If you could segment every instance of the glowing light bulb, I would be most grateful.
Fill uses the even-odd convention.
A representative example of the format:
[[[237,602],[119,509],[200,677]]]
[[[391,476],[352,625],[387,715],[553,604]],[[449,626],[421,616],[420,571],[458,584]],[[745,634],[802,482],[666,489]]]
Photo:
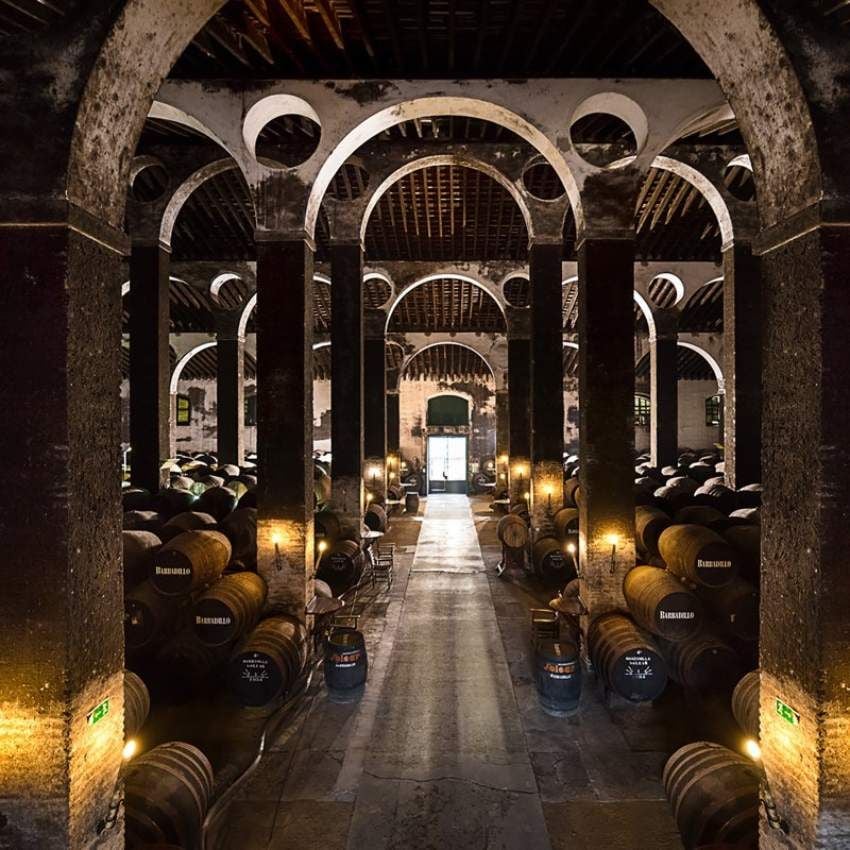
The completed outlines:
[[[371,502],[373,498],[373,495],[370,493],[366,495],[366,500],[367,504]]]
[[[328,546],[327,542],[323,540],[321,540],[318,544],[318,550],[320,554],[322,554],[327,550]]]
[[[138,751],[138,742],[134,739],[129,739],[123,747],[122,756],[125,761],[131,760]]]
[[[272,533],[271,537],[271,541],[274,546],[279,547],[283,542],[283,537],[281,533],[276,531]]]
[[[611,533],[606,536],[606,541],[610,546],[615,547],[619,544],[619,536],[615,533]]]
[[[531,495],[529,491],[526,491],[524,494],[524,498],[527,502],[530,498],[530,494]]]
[[[576,547],[574,543],[568,543],[566,547],[566,551],[573,556],[576,552]]]
[[[754,739],[751,738],[746,740],[744,745],[747,755],[754,761],[760,761],[762,753],[759,743]]]

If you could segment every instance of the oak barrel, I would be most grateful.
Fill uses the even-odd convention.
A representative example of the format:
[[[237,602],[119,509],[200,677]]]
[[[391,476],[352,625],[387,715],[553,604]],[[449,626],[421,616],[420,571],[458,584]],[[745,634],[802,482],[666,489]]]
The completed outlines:
[[[665,570],[650,566],[637,566],[628,572],[623,582],[623,592],[633,618],[638,625],[652,633],[672,641],[684,640],[698,632],[703,623],[703,609],[700,599],[677,579]]]
[[[241,636],[256,623],[267,597],[267,588],[265,580],[255,573],[246,571],[227,575],[211,586],[195,603],[192,620],[193,629],[200,640],[210,646],[221,646]]]
[[[497,534],[500,541],[506,548],[514,550],[521,550],[528,544],[529,538],[529,530],[527,522],[516,514],[511,514],[504,515],[499,521],[497,527]]]
[[[760,670],[756,669],[743,676],[736,685],[732,695],[732,712],[738,724],[746,733],[754,738],[758,739],[760,732]]]
[[[150,697],[148,689],[143,680],[134,671],[124,670],[124,735],[126,740],[135,736],[143,726],[148,716],[150,709]]]
[[[731,582],[737,573],[739,559],[734,549],[717,533],[698,525],[672,525],[661,533],[658,544],[661,556],[671,572],[683,579],[702,585],[718,587]]]
[[[197,530],[184,532],[162,546],[156,556],[151,574],[151,580],[156,590],[164,595],[184,595],[216,580],[230,561],[232,550],[230,542],[226,536],[220,532],[209,530]]]

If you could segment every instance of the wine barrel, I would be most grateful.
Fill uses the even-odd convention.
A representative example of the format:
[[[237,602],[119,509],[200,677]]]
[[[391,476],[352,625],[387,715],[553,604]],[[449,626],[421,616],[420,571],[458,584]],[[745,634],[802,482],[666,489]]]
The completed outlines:
[[[130,531],[134,530],[143,531],[150,531],[158,536],[163,525],[164,519],[159,513],[152,511],[142,511],[132,510],[123,513],[122,524],[122,529]]]
[[[245,642],[231,656],[228,666],[228,686],[241,705],[255,707],[264,706],[290,689],[301,673],[307,657],[306,630],[303,624],[289,616],[274,616],[261,621],[248,636]]]
[[[663,784],[674,811],[674,815],[686,849],[692,850],[706,844],[722,842],[734,844],[752,841],[758,833],[760,775],[755,764],[727,748],[708,742],[694,742],[676,751],[666,763],[663,773]]]
[[[660,509],[646,506],[638,506],[635,510],[636,536],[635,541],[640,552],[646,556],[657,557],[661,554],[658,549],[658,539],[662,532],[671,525],[672,521],[669,515]]]
[[[612,611],[595,619],[589,627],[587,637],[589,654],[595,669],[610,690],[633,702],[649,701],[657,698],[665,689],[667,682],[666,664],[649,634],[637,626],[628,616]]]
[[[160,548],[156,556],[151,576],[151,581],[158,592],[164,595],[183,595],[202,587],[217,579],[230,561],[232,549],[228,539],[222,532],[207,530],[185,531]]]
[[[545,536],[539,538],[534,544],[532,550],[532,561],[537,575],[546,586],[562,587],[576,576],[576,572],[572,559],[565,554],[561,541],[555,537]]]
[[[157,651],[155,661],[155,673],[157,682],[172,698],[179,701],[198,696],[197,690],[213,680],[213,673],[227,654],[219,648],[203,644],[191,628],[187,628],[162,644]]]
[[[673,490],[685,492],[692,496],[700,486],[698,482],[686,475],[675,476],[667,480],[666,487]]]
[[[753,525],[760,526],[761,509],[757,507],[752,508],[741,508],[731,512],[729,515],[733,525]]]
[[[536,688],[541,705],[545,711],[558,715],[573,713],[578,709],[581,693],[581,667],[578,649],[574,643],[560,640],[548,640],[537,643],[534,652],[534,671]]]
[[[252,508],[256,509],[258,505],[257,489],[251,489],[240,497],[238,505],[238,508]]]
[[[324,660],[324,676],[327,687],[332,690],[352,690],[365,684],[368,673],[368,658],[363,634],[355,629],[346,627],[334,627],[327,637]]]
[[[147,489],[136,487],[132,487],[122,493],[122,508],[124,512],[133,511],[149,511],[152,505],[152,495]]]
[[[689,491],[664,486],[655,490],[653,495],[659,507],[671,515],[675,514],[679,510],[693,503],[693,498]]]
[[[209,588],[197,601],[194,606],[192,622],[195,633],[204,644],[211,646],[221,646],[241,636],[256,623],[267,597],[267,586],[263,578],[252,572],[241,572],[225,576]]]
[[[761,506],[762,502],[762,488],[760,484],[751,484],[738,489],[736,494],[737,498],[737,506],[740,508],[757,508]]]
[[[220,522],[218,528],[229,540],[232,548],[232,559],[251,567],[257,564],[257,508],[244,508],[240,507]]]
[[[148,689],[143,680],[135,673],[129,670],[124,670],[124,734],[125,740],[134,737],[144,725],[150,710],[150,697]]]
[[[558,510],[555,514],[552,520],[556,536],[563,541],[569,540],[574,542],[579,532],[579,511],[575,508],[564,507]]]
[[[160,538],[152,532],[139,530],[123,530],[122,535],[122,558],[125,589],[129,590],[147,579],[152,568],[154,556],[161,544]]]
[[[737,493],[724,485],[721,478],[721,483],[710,484],[708,481],[694,493],[694,498],[698,503],[714,508],[722,513],[727,515],[737,508],[738,504]]]
[[[317,570],[316,577],[326,582],[331,588],[335,596],[338,596],[359,582],[362,575],[363,567],[363,554],[358,543],[348,540],[339,540],[323,553]]]
[[[187,743],[173,742],[159,745],[128,763],[125,774],[126,842],[129,849],[156,843],[172,843],[185,847],[195,847],[208,807],[213,788],[213,769],[208,759],[199,749]]]
[[[218,474],[227,478],[234,478],[239,476],[241,472],[240,468],[234,464],[224,464],[219,466],[217,470]]]
[[[701,483],[714,476],[715,472],[714,463],[709,464],[703,461],[697,461],[690,464],[688,468],[688,475],[692,478]]]
[[[146,581],[135,588],[124,597],[124,622],[125,642],[128,649],[139,650],[153,645],[173,628],[181,607],[179,600],[171,597],[165,597],[155,591],[150,581]]]
[[[384,532],[387,525],[387,515],[385,510],[381,505],[377,504],[373,501],[369,506],[364,516],[364,522],[370,530]]]
[[[198,511],[188,511],[176,515],[170,519],[162,526],[160,536],[164,544],[185,531],[205,529],[213,529],[218,521],[210,514]]]
[[[732,637],[747,641],[756,641],[759,635],[759,593],[755,586],[737,575],[729,584],[718,588],[700,587],[697,593],[706,604],[723,633]]]
[[[672,525],[661,533],[658,542],[659,552],[670,571],[681,578],[700,585],[718,587],[729,583],[737,574],[739,559],[734,549],[718,534],[700,525]]]
[[[666,570],[650,566],[637,566],[629,571],[624,579],[623,592],[633,618],[638,625],[654,634],[672,641],[684,640],[697,633],[703,625],[703,609],[699,598]]]
[[[235,492],[224,486],[208,488],[198,499],[195,510],[210,514],[220,522],[236,508],[238,498]]]
[[[177,488],[168,488],[159,492],[153,503],[154,509],[163,516],[166,520],[182,512],[192,510],[197,498],[194,494],[186,490],[182,490]]]
[[[521,550],[527,546],[529,539],[529,529],[526,521],[516,514],[510,513],[501,518],[497,525],[497,535],[500,541],[506,548],[514,550]]]
[[[676,524],[688,524],[699,525],[720,533],[731,524],[728,516],[715,508],[707,505],[699,504],[693,504],[680,509],[675,515],[674,520]]]
[[[756,739],[760,737],[760,670],[757,669],[749,672],[740,679],[733,692],[731,704],[733,716],[744,732]]]
[[[188,491],[192,491],[193,486],[196,482],[191,477],[184,475],[172,475],[170,478],[170,485],[172,488],[184,490]]]
[[[418,513],[420,505],[420,498],[418,493],[411,491],[406,493],[404,500],[405,502],[405,512],[414,515]]]
[[[740,675],[740,661],[734,649],[717,637],[707,631],[684,640],[676,642],[665,641],[661,643],[670,677],[685,688],[701,693],[716,691],[724,691],[730,688]]]
[[[402,501],[404,494],[404,490],[400,485],[396,484],[390,484],[387,488],[387,493],[389,498],[395,501]]]
[[[337,514],[327,509],[323,509],[315,513],[314,520],[314,529],[316,537],[321,539],[325,539],[329,544],[339,539],[341,535],[342,528],[340,519]]]
[[[569,507],[577,508],[578,505],[575,494],[579,487],[579,481],[577,477],[572,477],[564,480],[564,489],[563,487],[565,505]]]

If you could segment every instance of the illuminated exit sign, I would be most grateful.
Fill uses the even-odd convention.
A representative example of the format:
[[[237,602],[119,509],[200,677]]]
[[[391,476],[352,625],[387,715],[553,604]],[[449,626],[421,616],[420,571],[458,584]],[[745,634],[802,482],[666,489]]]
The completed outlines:
[[[91,710],[86,717],[88,725],[94,725],[96,724],[108,715],[110,706],[108,697]]]
[[[800,714],[779,698],[775,698],[775,707],[777,715],[789,724],[796,726],[800,724]]]

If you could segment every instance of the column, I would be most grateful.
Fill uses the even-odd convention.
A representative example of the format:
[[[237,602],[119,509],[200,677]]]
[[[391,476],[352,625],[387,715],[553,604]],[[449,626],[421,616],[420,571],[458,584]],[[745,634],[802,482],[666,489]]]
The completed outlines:
[[[622,591],[623,577],[635,564],[634,539],[634,314],[633,287],[634,241],[627,233],[610,237],[594,235],[581,238],[578,246],[579,306],[578,339],[579,345],[580,447],[580,552],[582,571],[582,598],[592,617],[612,609],[625,607]]]
[[[723,255],[724,277],[724,358],[725,396],[724,439],[725,475],[729,486],[736,488],[761,481],[762,353],[762,290],[759,258],[754,255],[750,243],[736,243],[725,250]]]
[[[847,626],[850,573],[847,568],[848,514],[850,499],[850,443],[847,439],[847,423],[850,419],[850,301],[847,297],[847,270],[850,259],[850,226],[825,224],[803,216],[765,236],[761,265],[764,277],[763,464],[765,499],[762,515],[761,696],[761,742],[764,764],[779,816],[788,821],[789,835],[762,824],[761,849],[845,847],[850,833],[850,754],[847,747],[847,731],[850,726],[850,633]]]
[[[386,315],[382,310],[369,309],[365,317],[364,362],[363,368],[364,382],[364,481],[367,492],[374,500],[383,501],[386,495],[387,453],[386,420],[385,331]]]
[[[509,470],[509,389],[497,389],[495,395],[496,452],[495,463],[497,483],[496,492],[500,491],[507,486]]]
[[[657,310],[653,315],[655,328],[650,337],[650,447],[652,464],[659,469],[667,465],[676,466],[678,458],[678,383],[677,377],[678,337],[678,314],[673,310]]]
[[[529,312],[508,307],[508,379],[509,407],[509,454],[510,460],[509,483],[509,494],[512,502],[527,500],[530,492],[531,454],[531,361],[530,320]]]
[[[114,823],[98,837],[98,823],[109,823],[110,803],[117,803],[123,741],[123,637],[122,618],[120,468],[121,417],[119,383],[121,253],[125,236],[81,214],[73,224],[57,222],[56,205],[52,203],[43,220],[30,225],[12,221],[0,230],[4,328],[0,340],[0,404],[5,412],[0,437],[8,480],[22,485],[0,489],[3,540],[0,648],[4,671],[0,677],[0,845],[28,850],[64,847],[124,848],[121,825]]]
[[[160,487],[162,462],[170,456],[169,335],[170,312],[169,303],[169,276],[170,254],[159,243],[133,243],[130,258],[129,328],[130,344],[130,406],[131,482],[156,494]]]
[[[362,246],[358,241],[346,242],[333,242],[330,249],[331,259],[331,276],[332,318],[331,322],[332,398],[331,410],[332,492],[333,503],[349,533],[359,531],[363,508],[363,377],[363,339]]]
[[[244,366],[245,338],[239,334],[239,327],[241,312],[218,314],[216,318],[217,384],[217,447],[219,462],[223,464],[242,464],[245,458],[243,432],[244,414]]]
[[[387,442],[387,453],[398,458],[400,450],[400,414],[399,393],[398,389],[388,389],[386,399],[386,410],[387,422],[386,426]]]
[[[305,605],[312,597],[314,535],[313,531],[314,493],[312,454],[313,445],[312,362],[313,310],[313,248],[306,238],[266,232],[257,232],[257,311],[256,318],[258,427],[258,570],[269,585],[268,607],[304,618]]]
[[[531,289],[531,391],[532,521],[533,531],[538,534],[550,528],[552,515],[563,505],[563,441],[564,421],[563,398],[563,315],[562,274],[563,239],[559,232],[556,240],[532,243],[529,252],[529,273]]]

